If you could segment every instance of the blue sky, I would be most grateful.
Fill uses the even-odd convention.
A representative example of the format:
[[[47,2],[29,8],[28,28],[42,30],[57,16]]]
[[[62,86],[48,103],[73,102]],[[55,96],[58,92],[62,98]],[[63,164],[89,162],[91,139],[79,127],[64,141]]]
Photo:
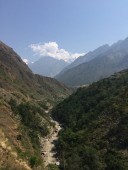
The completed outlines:
[[[61,53],[66,52],[73,56],[73,54],[79,54],[87,52],[96,48],[101,45],[106,44],[106,43],[111,44],[121,39],[128,37],[128,0],[0,0],[0,40],[6,43],[12,47],[21,57],[26,58],[33,60],[40,55],[43,55],[49,51],[51,47],[50,41],[53,43],[52,49],[54,50],[54,46],[58,50],[57,53],[59,53],[58,58]],[[33,49],[31,44],[35,45]],[[47,45],[47,50],[45,49]]]

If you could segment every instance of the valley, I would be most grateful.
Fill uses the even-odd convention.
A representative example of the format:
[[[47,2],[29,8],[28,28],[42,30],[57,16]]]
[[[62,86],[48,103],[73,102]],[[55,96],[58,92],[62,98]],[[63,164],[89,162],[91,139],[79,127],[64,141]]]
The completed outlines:
[[[109,77],[93,83],[77,86],[78,89],[69,88],[52,78],[39,75],[33,73],[13,49],[1,42],[0,45],[0,122],[0,159],[1,157],[0,168],[12,170],[15,168],[17,170],[53,170],[82,170],[86,169],[93,170],[111,170],[115,169],[120,170],[128,170],[127,137],[128,132],[127,123],[127,118],[128,102],[127,97],[128,85],[128,71],[127,69],[117,73]],[[126,55],[123,60],[126,61],[127,57]],[[124,43],[127,44],[127,38]],[[122,62],[122,56],[119,60]],[[125,66],[128,64],[125,62]]]
[[[40,0],[0,0],[0,170],[128,170],[128,0],[103,0]]]
[[[50,116],[48,112],[54,106],[72,93],[72,90],[68,88],[54,79],[33,74],[32,72],[15,51],[2,42],[0,42],[0,138],[3,140],[0,140],[0,159],[1,157],[0,165],[0,169],[19,170],[27,170],[34,169],[41,170],[45,168],[48,163],[52,163],[53,156],[51,150],[53,146],[52,141],[57,138],[57,131],[53,136],[52,140],[52,129],[55,129],[55,123],[51,121]],[[51,135],[50,143],[45,142],[45,146],[50,150],[47,151],[48,155],[46,161],[46,165],[41,155],[40,139],[44,139]]]
[[[57,155],[55,148],[55,144],[54,144],[58,139],[58,134],[61,129],[61,128],[58,122],[56,121],[52,122],[55,124],[54,128],[50,130],[50,134],[45,138],[42,138],[41,143],[41,154],[44,161],[46,167],[50,164],[52,164],[59,165],[60,163],[58,159],[56,153]]]
[[[39,75],[33,73],[14,50],[1,42],[0,45],[0,161],[0,169],[19,170],[83,170],[87,169],[92,170],[128,170],[128,122],[128,70],[126,69],[101,80],[87,85],[88,84],[77,86],[77,89],[69,88],[52,78]],[[126,61],[127,57],[122,58]]]

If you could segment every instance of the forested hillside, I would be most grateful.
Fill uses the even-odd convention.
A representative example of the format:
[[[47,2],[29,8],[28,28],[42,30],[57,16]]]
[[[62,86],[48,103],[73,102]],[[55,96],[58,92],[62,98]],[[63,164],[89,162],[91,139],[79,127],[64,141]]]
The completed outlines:
[[[41,156],[41,140],[49,134],[51,129],[54,127],[54,123],[52,122],[48,113],[49,109],[69,95],[70,95],[72,91],[54,79],[32,74],[32,72],[16,53],[13,49],[4,44],[5,43],[0,42],[0,170],[28,170],[32,169],[37,170],[41,170],[45,169],[44,164],[43,158]]]
[[[55,108],[52,113],[54,118],[61,123],[64,129],[60,132],[58,141],[56,145],[58,149],[58,153],[61,163],[61,169],[66,170],[128,170],[128,69],[117,74],[93,84],[88,87],[78,89],[76,93],[72,94],[68,99],[66,99]]]

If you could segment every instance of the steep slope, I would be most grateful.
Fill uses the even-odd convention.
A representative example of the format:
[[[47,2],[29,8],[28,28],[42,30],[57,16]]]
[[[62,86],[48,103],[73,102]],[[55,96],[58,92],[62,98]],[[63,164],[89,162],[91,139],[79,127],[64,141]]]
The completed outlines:
[[[29,65],[30,68],[34,73],[39,74],[44,76],[53,77],[56,75],[69,64],[67,63],[63,60],[59,60],[52,57],[46,56],[48,57],[43,57],[41,58],[37,61],[32,64]]]
[[[21,59],[13,50],[13,49],[1,42],[0,45],[0,87],[4,88],[5,89],[17,89],[24,93],[24,95],[27,91],[27,96],[30,95],[32,95],[31,96],[35,94],[35,98],[37,96],[43,100],[43,98],[53,101],[57,98],[61,100],[61,98],[66,97],[66,95],[70,93],[70,90],[60,83],[54,79],[36,75],[34,75],[30,69],[28,67]],[[42,95],[43,93],[43,97]]]
[[[83,56],[78,57],[76,60],[62,70],[56,77],[57,78],[61,77],[61,75],[65,74],[63,73],[70,69],[79,65],[86,62],[90,61],[95,58],[107,51],[109,48],[110,47],[106,44],[107,45],[104,45],[98,48],[93,51],[91,51]]]
[[[57,143],[58,153],[61,163],[61,169],[72,170],[83,170],[87,169],[92,170],[128,170],[128,69],[108,78],[104,79],[85,88],[81,88],[75,93],[61,103],[53,110],[52,114],[54,118],[62,124],[63,128],[59,135],[59,140]]]
[[[117,43],[108,48],[108,50],[90,61],[79,65],[68,70],[63,74],[62,73],[61,77],[56,77],[59,81],[71,86],[76,86],[80,85],[89,84],[98,80],[109,76],[116,72],[120,71],[124,69],[128,68],[128,39],[123,40],[125,41],[120,41]]]
[[[33,74],[29,68],[13,50],[13,49],[4,44],[5,43],[0,42],[0,169],[19,170],[41,169],[41,170],[45,169],[43,159],[41,156],[41,147],[40,143],[41,139],[49,134],[50,130],[54,128],[54,124],[51,120],[49,116],[48,111],[51,107],[62,100],[70,94],[71,94],[71,90],[67,88],[54,79],[41,76]]]

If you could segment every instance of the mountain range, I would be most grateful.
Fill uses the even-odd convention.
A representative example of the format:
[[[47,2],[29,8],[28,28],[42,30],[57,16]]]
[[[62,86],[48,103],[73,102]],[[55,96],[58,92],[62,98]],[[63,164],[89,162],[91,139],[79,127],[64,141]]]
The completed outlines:
[[[108,50],[109,46],[109,45],[106,44],[98,48],[93,51],[88,52],[87,54],[79,57],[74,61],[62,70],[59,74],[59,75],[70,69],[79,65],[86,62],[90,61],[100,55]]]
[[[126,40],[119,41],[111,46],[106,45],[99,48],[93,51],[88,53],[85,56],[81,56],[65,69],[60,72],[55,78],[61,82],[69,86],[79,86],[92,83],[101,79],[109,76],[115,73],[124,69],[128,68],[128,38],[124,39]]]
[[[47,56],[45,57],[41,57],[40,59],[33,63],[29,64],[30,69],[35,73],[38,74],[49,77],[53,77],[55,76],[65,68],[68,64],[68,63],[61,59],[61,60],[56,59],[52,57]]]
[[[69,88],[52,78],[45,77],[40,75],[34,74],[15,51],[2,42],[0,42],[0,169],[19,170],[79,170],[128,170],[128,109],[128,69],[126,69],[100,81],[92,83],[88,86],[79,88],[74,92]],[[101,60],[104,65],[115,68],[126,68],[127,66],[128,38],[109,47],[105,45],[102,52],[102,46],[94,52],[93,59],[77,66],[76,67],[93,62],[97,65]],[[42,152],[42,146],[44,146],[44,139],[48,141],[49,140],[49,136],[55,129],[55,124],[53,119],[59,123],[62,129],[59,131],[57,139],[54,143],[56,147],[56,155],[60,165],[49,164],[46,168]],[[113,61],[111,66],[105,63],[111,59]]]

